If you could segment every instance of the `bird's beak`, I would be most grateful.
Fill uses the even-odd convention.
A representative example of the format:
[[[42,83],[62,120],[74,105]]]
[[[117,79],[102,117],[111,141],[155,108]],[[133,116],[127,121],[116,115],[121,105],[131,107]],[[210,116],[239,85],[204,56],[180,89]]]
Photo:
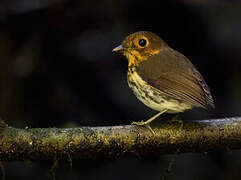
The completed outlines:
[[[124,49],[125,48],[121,45],[118,46],[111,51],[113,52],[122,52]]]

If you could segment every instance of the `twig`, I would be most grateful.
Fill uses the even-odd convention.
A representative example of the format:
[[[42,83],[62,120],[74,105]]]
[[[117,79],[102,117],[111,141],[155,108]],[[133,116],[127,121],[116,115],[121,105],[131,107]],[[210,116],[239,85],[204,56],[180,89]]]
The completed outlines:
[[[161,123],[157,126],[152,126],[155,133],[154,137],[149,130],[145,128],[138,128],[134,126],[127,125],[125,126],[97,127],[63,128],[53,128],[19,129],[5,126],[0,143],[0,160],[3,161],[39,160],[47,159],[54,160],[56,156],[60,160],[79,159],[86,159],[117,158],[131,156],[137,156],[141,157],[148,156],[159,156],[163,154],[195,152],[204,152],[221,150],[225,151],[228,149],[241,149],[241,117],[234,118],[216,119],[187,122],[183,122],[183,125],[180,129],[180,124],[169,121]]]

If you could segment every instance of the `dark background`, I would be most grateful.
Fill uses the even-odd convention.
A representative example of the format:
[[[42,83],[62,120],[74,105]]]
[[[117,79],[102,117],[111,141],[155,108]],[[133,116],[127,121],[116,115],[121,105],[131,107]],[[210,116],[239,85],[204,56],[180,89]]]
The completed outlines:
[[[96,1],[62,0],[1,0],[0,5],[0,116],[10,125],[16,127],[68,127],[130,124],[130,122],[147,119],[156,113],[139,102],[128,87],[126,80],[127,60],[121,55],[112,53],[112,49],[121,43],[125,36],[136,31],[144,30],[151,31],[159,35],[173,48],[186,55],[201,73],[208,84],[215,100],[216,108],[213,112],[201,116],[203,110],[196,110],[184,113],[184,119],[220,118],[241,115],[241,2],[233,0],[209,0],[143,1],[129,0],[131,1],[111,0]],[[56,179],[148,179],[160,179],[166,174],[168,179],[198,179],[241,179],[241,151],[230,151],[201,154],[194,154],[172,155],[163,156],[158,159],[125,159],[113,161],[73,161],[73,169],[71,170],[67,163],[61,163],[56,171]],[[4,163],[7,179],[47,179],[51,163],[42,162],[36,163],[11,162]],[[169,174],[164,173],[170,164],[175,160],[174,166]]]

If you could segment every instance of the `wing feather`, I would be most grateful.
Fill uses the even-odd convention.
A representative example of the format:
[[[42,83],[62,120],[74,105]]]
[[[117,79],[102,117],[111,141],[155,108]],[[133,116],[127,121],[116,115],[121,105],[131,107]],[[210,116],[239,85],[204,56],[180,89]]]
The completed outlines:
[[[194,106],[205,108],[207,109],[209,106],[214,107],[214,103],[209,89],[201,74],[198,72],[192,64],[186,57],[174,50],[169,48],[165,51],[160,52],[160,53],[149,58],[148,60],[141,62],[137,68],[137,72],[142,78],[144,80],[157,89],[166,94],[169,98],[173,98],[184,102],[189,103]]]

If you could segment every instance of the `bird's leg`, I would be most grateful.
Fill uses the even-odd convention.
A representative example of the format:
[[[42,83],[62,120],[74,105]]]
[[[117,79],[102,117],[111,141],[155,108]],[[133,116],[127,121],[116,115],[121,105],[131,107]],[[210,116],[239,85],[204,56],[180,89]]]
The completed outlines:
[[[132,122],[132,125],[143,126],[148,124],[151,123],[151,122],[162,114],[166,112],[167,110],[168,109],[163,109],[165,110],[161,111],[157,114],[152,117],[146,121],[136,122]]]
[[[141,126],[145,126],[154,134],[155,134],[153,130],[152,129],[149,124],[155,119],[161,115],[162,114],[166,112],[168,110],[166,109],[165,109],[161,111],[157,114],[152,117],[146,121],[137,122],[133,122],[131,123],[132,125]]]

